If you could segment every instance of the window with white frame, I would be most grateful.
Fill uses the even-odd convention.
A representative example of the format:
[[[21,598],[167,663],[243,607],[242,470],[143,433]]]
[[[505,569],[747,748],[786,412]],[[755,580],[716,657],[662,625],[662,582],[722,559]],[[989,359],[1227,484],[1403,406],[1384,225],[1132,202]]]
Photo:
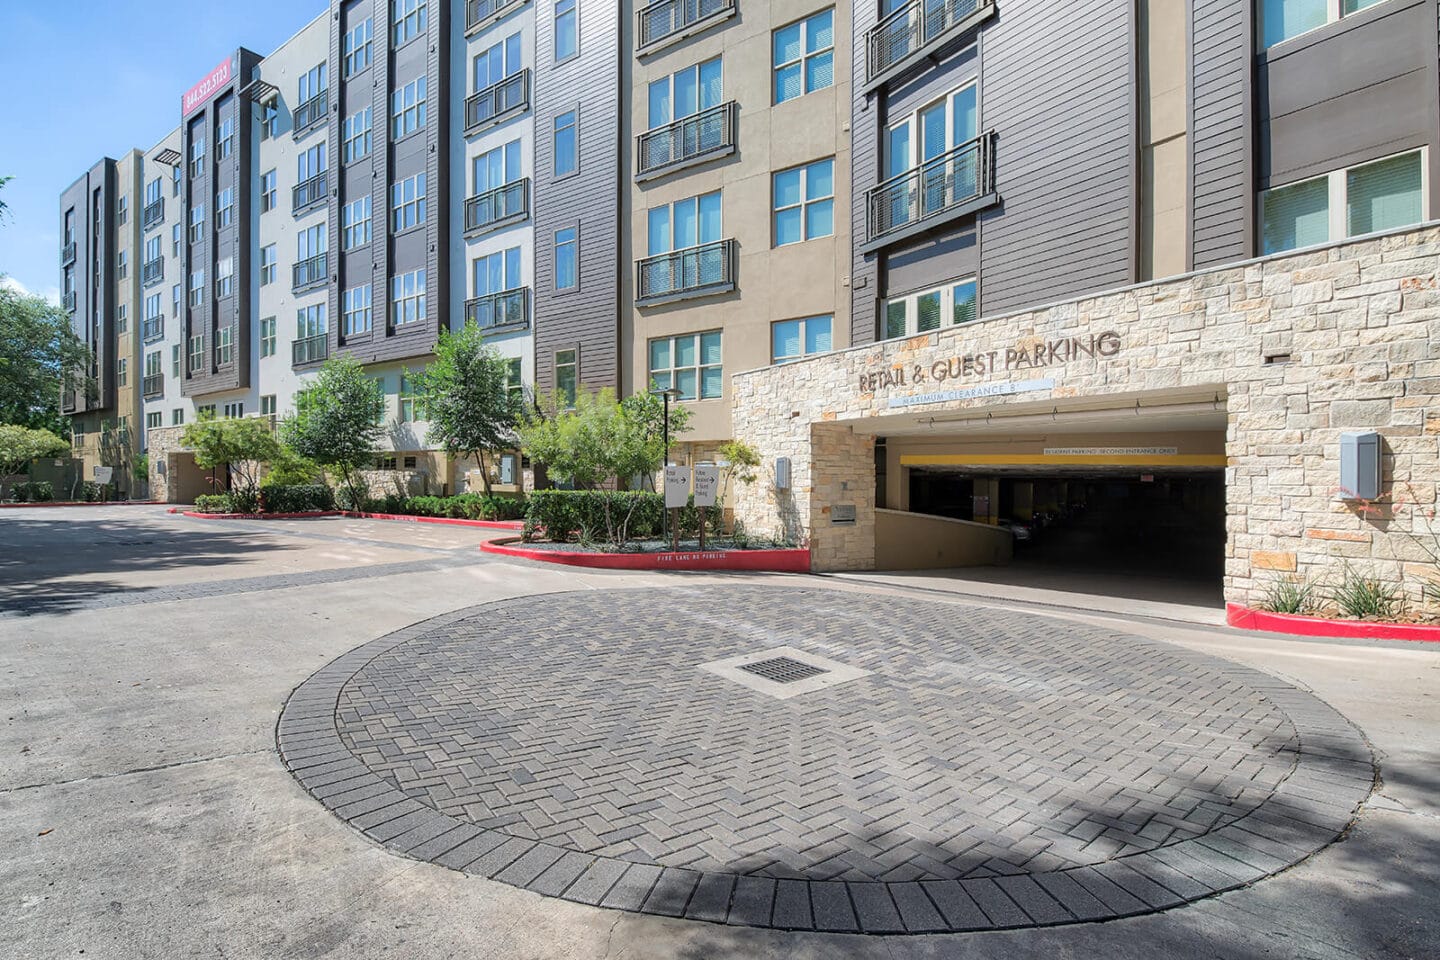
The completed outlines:
[[[182,348],[180,344],[174,344],[171,348],[172,377],[178,381],[182,375]]]
[[[201,242],[204,238],[205,204],[201,203],[194,205],[191,211],[189,235],[189,240],[192,244]]]
[[[119,225],[123,225],[127,222],[128,216],[128,196],[122,195],[118,198],[117,205],[117,220]]]
[[[270,418],[273,422],[276,418],[278,413],[277,398],[275,394],[263,395],[259,397],[259,411],[262,416]]]
[[[717,191],[676,201],[670,204],[652,208],[647,212],[648,256],[654,256],[718,241],[723,238],[722,193]]]
[[[555,290],[575,289],[578,285],[578,228],[571,227],[558,230],[554,233]]]
[[[371,234],[371,221],[372,197],[367,194],[342,207],[342,249],[349,250],[370,242]]]
[[[921,166],[978,136],[979,112],[978,85],[971,82],[904,115],[886,128],[884,148],[884,174],[887,179]],[[943,179],[944,169],[936,169],[936,177]]]
[[[201,129],[198,125],[192,131],[191,154],[189,165],[189,172],[191,177],[200,177],[204,172],[204,163],[206,142],[203,135],[195,135]]]
[[[391,139],[398,139],[423,127],[426,122],[427,101],[426,78],[424,74],[392,92]]]
[[[827,315],[798,319],[772,322],[772,364],[782,364],[792,362],[809,356],[830,352],[833,348],[832,334],[833,316]]]
[[[172,255],[178,258],[181,254],[181,246],[184,235],[184,229],[181,223],[176,223],[172,225]]]
[[[367,106],[342,121],[342,138],[343,162],[348,164],[363,158],[369,154],[371,147],[372,108]]]
[[[277,137],[279,132],[280,116],[277,98],[273,97],[262,104],[262,114],[260,131],[262,140],[268,140]]]
[[[391,323],[396,327],[426,319],[426,271],[422,269],[398,275],[392,278],[391,305]]]
[[[342,332],[344,336],[349,337],[371,332],[372,325],[371,315],[372,291],[371,284],[367,283],[346,289],[342,293]]]
[[[719,105],[723,100],[723,73],[721,57],[715,58],[696,64],[651,82],[648,87],[648,127],[652,130]]]
[[[773,243],[778,246],[834,235],[834,200],[833,157],[773,173]]]
[[[519,72],[524,67],[522,55],[521,34],[517,32],[475,55],[472,60],[472,79],[474,92],[480,92]]]
[[[158,235],[147,238],[145,242],[145,261],[147,264],[158,260],[162,255],[161,245],[162,237]]]
[[[217,365],[223,365],[231,363],[234,359],[233,348],[234,326],[228,324],[217,328],[215,343],[215,361]]]
[[[197,307],[203,305],[205,298],[205,272],[203,268],[190,273],[190,288],[189,303],[191,307]]]
[[[522,173],[521,150],[521,141],[517,139],[476,156],[472,161],[472,178],[475,196],[521,179]]]
[[[188,369],[191,374],[204,370],[204,335],[194,335],[189,338],[188,347]]]
[[[1261,47],[1266,48],[1318,28],[1381,2],[1381,0],[1258,0]]]
[[[217,192],[216,199],[216,230],[220,229],[230,225],[233,221],[234,209],[234,188],[226,188]]]
[[[117,334],[125,334],[128,330],[128,308],[126,304],[122,303],[117,305],[116,312],[116,330]]]
[[[426,218],[426,175],[422,173],[408,178],[392,185],[392,232],[398,232],[424,223]]]
[[[578,351],[574,349],[555,351],[554,358],[555,379],[557,396],[563,400],[566,409],[574,409],[579,383],[579,368]]]
[[[774,31],[773,36],[773,86],[774,102],[778,104],[832,85],[834,81],[834,12],[833,7]]]
[[[578,107],[556,116],[553,122],[552,152],[553,156],[553,172],[556,177],[564,176],[575,173],[578,169]]]
[[[122,357],[117,360],[116,367],[116,384],[120,387],[124,387],[128,385],[128,360]]]
[[[328,328],[326,304],[322,302],[298,308],[297,313],[297,339],[305,339],[322,336],[328,332]]]
[[[426,31],[426,0],[391,0],[393,45],[397,47]]]
[[[297,183],[302,183],[325,172],[329,166],[325,141],[320,141],[297,155]]]
[[[222,410],[222,416],[226,419],[238,419],[244,417],[244,405],[242,400],[224,403]]]
[[[172,197],[179,197],[180,192],[182,177],[182,169],[181,165],[177,164],[172,167]]]
[[[719,330],[700,333],[653,339],[649,341],[649,378],[660,389],[678,388],[680,400],[712,399],[721,397],[723,390],[722,357],[722,334]]]
[[[153,411],[146,414],[146,424],[147,430],[163,427],[163,411]]]
[[[160,350],[155,350],[146,354],[145,361],[145,377],[158,377],[163,375],[163,359]]]
[[[220,120],[216,128],[216,161],[223,159],[232,154],[234,142],[235,124],[233,116],[227,115]]]
[[[507,358],[505,385],[506,392],[513,402],[522,403],[524,399],[524,386],[522,372],[522,358]]]
[[[369,67],[371,62],[372,50],[372,18],[367,18],[346,33],[342,39],[342,52],[343,76],[347,78]]]
[[[231,296],[234,291],[234,257],[227,257],[218,260],[216,266],[216,298],[223,298]]]
[[[277,196],[277,170],[271,169],[261,175],[260,182],[261,209],[262,213],[275,209],[278,205]]]
[[[311,226],[297,233],[297,262],[303,262],[312,258],[328,252],[328,232],[327,225],[322,222]]]
[[[118,252],[116,265],[117,275],[117,279],[125,279],[128,274],[128,251],[122,250]]]
[[[576,0],[555,0],[553,12],[554,22],[554,61],[559,62],[568,59],[578,54],[578,16]]]
[[[472,263],[473,296],[477,298],[509,291],[521,287],[521,252],[519,247],[511,248],[475,258]]]
[[[275,316],[260,319],[260,354],[262,358],[273,356],[277,351],[277,325]]]
[[[172,287],[172,315],[179,317],[182,300],[182,289],[180,284],[174,284]]]
[[[298,78],[298,91],[297,104],[304,104],[326,90],[328,86],[327,64],[322,61]]]
[[[162,305],[160,293],[154,293],[147,296],[145,300],[145,321],[152,324],[161,321],[162,317]]]
[[[146,206],[159,202],[162,198],[162,182],[160,177],[157,177],[146,184],[145,193]]]
[[[259,282],[260,286],[265,286],[275,282],[277,278],[278,262],[278,252],[275,244],[270,244],[260,248]]]
[[[185,412],[183,408],[174,408],[171,412],[171,426],[182,425],[185,423]],[[175,348],[178,354],[179,347]]]
[[[884,335],[886,339],[917,335],[939,329],[943,326],[964,324],[976,320],[977,286],[974,277],[951,281],[942,287],[909,294],[889,299],[884,307]]]
[[[415,375],[408,370],[401,371],[399,398],[399,418],[401,422],[422,422],[428,420],[428,410],[424,395],[420,390]]]
[[[1424,219],[1428,189],[1424,149],[1356,165],[1311,179],[1272,188],[1259,194],[1261,249],[1264,255],[1417,224]]]
[[[216,418],[216,413],[217,409],[215,404],[196,405],[196,418],[201,421],[212,420]]]

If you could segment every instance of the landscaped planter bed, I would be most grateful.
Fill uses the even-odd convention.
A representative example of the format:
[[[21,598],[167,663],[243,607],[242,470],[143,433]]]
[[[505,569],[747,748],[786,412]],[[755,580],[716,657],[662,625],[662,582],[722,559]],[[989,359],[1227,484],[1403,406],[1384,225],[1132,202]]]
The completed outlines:
[[[209,513],[172,508],[169,512],[200,519],[274,520],[337,517],[401,521],[450,525],[516,531],[523,529],[523,521],[492,521],[410,515],[387,514],[338,510],[289,513]]]
[[[654,549],[628,553],[600,552],[587,549],[577,543],[559,542],[524,542],[516,537],[482,543],[480,549],[484,552],[557,564],[619,570],[723,570],[806,573],[810,572],[810,554],[807,548],[773,548],[739,549],[729,546],[716,549],[671,551],[656,543]]]
[[[318,511],[291,513],[208,513],[196,511],[173,509],[171,512],[178,512],[185,516],[199,519],[266,520],[307,519],[346,516],[344,511]]]
[[[164,501],[40,501],[38,502],[10,502],[0,503],[0,509],[64,507],[136,506],[141,505],[163,505]]]
[[[1242,605],[1227,603],[1227,622],[1232,626],[1245,629],[1313,637],[1440,642],[1440,624],[1402,623],[1334,619],[1296,614],[1283,614],[1251,609]]]

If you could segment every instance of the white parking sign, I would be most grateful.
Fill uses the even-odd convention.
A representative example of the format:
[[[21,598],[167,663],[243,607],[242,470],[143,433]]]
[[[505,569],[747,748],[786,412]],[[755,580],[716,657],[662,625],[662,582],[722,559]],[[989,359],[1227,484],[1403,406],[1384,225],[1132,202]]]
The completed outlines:
[[[664,476],[664,484],[665,506],[669,508],[684,508],[688,504],[690,492],[690,475],[687,467],[678,465],[666,465]]]
[[[698,464],[694,469],[694,490],[695,506],[700,507],[712,507],[716,505],[720,473],[719,467],[713,464]]]

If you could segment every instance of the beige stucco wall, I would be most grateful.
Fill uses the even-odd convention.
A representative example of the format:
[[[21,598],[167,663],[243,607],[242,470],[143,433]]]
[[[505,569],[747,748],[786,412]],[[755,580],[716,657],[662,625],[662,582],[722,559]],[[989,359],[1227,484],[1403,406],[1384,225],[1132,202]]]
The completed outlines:
[[[1427,569],[1424,553],[1409,535],[1421,526],[1412,512],[1393,520],[1365,516],[1355,505],[1335,499],[1340,433],[1373,428],[1385,437],[1385,490],[1433,508],[1440,471],[1440,227],[1429,226],[1080,299],[904,340],[865,346],[783,367],[746,372],[733,378],[735,435],[755,445],[766,462],[761,482],[738,492],[736,515],[757,531],[785,523],[810,542],[816,569],[868,568],[875,562],[873,437],[896,417],[983,410],[1004,414],[1057,410],[1101,399],[1125,404],[1212,395],[1222,399],[1226,418],[1226,598],[1240,603],[1258,599],[1272,577],[1294,573],[1334,579],[1348,559],[1376,576],[1407,580],[1412,594]],[[946,383],[912,383],[914,370],[929,371],[937,361],[992,351],[1018,349],[1103,331],[1116,332],[1120,346],[1113,356],[1085,356],[1037,369],[1003,369]],[[891,399],[949,389],[1003,384],[1036,377],[1053,379],[1050,390],[891,407]],[[842,528],[825,522],[834,503],[854,503],[860,523]],[[775,490],[773,464],[777,457],[792,457],[794,482],[788,493]],[[907,383],[884,386],[868,377],[882,370],[905,370]],[[1266,362],[1288,353],[1290,362]]]
[[[1140,7],[1140,130],[1141,134],[1140,277],[1145,279],[1174,276],[1187,270],[1188,174],[1188,47],[1189,5],[1181,0],[1142,0]]]
[[[879,570],[937,569],[1007,564],[1013,557],[1013,538],[1009,530],[980,523],[881,509],[875,511],[875,562]]]

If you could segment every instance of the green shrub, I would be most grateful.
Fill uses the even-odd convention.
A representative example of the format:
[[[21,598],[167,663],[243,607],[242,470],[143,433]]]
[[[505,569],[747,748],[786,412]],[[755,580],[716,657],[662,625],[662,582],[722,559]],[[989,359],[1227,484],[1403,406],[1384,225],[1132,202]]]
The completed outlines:
[[[260,489],[261,509],[267,513],[298,513],[334,510],[335,500],[333,491],[324,484],[277,484],[265,484]]]
[[[568,491],[546,490],[533,492],[525,501],[525,517],[528,527],[544,527],[547,539],[563,541],[582,531],[587,531],[589,536],[613,542],[659,536],[664,506],[663,494],[647,491]]]
[[[85,502],[103,502],[105,491],[101,484],[91,481],[83,481],[80,486],[78,493],[80,499]]]
[[[15,499],[20,502],[46,502],[54,500],[53,484],[48,481],[27,481],[14,484],[12,490]]]
[[[359,501],[349,485],[336,488],[334,494],[336,509],[344,511],[371,512],[382,512],[378,508],[381,504],[361,494]]]
[[[216,495],[198,495],[195,500],[195,508],[197,512],[212,514],[227,514],[236,512],[232,498],[229,494],[220,494]]]
[[[260,497],[258,491],[252,488],[241,488],[232,489],[229,494],[232,506],[232,512],[239,513],[252,514],[260,512]]]
[[[428,517],[442,517],[447,515],[446,511],[448,506],[447,498],[432,496],[408,497],[404,502],[400,512],[409,515]]]
[[[1402,612],[1404,601],[1396,584],[1358,575],[1352,568],[1347,565],[1341,583],[1332,590],[1331,597],[1343,615],[1351,619],[1372,620],[1392,619]]]
[[[1314,584],[1295,578],[1282,578],[1267,584],[1264,589],[1264,596],[1259,605],[1259,609],[1275,613],[1290,614],[1301,614],[1311,612],[1317,607]]]

